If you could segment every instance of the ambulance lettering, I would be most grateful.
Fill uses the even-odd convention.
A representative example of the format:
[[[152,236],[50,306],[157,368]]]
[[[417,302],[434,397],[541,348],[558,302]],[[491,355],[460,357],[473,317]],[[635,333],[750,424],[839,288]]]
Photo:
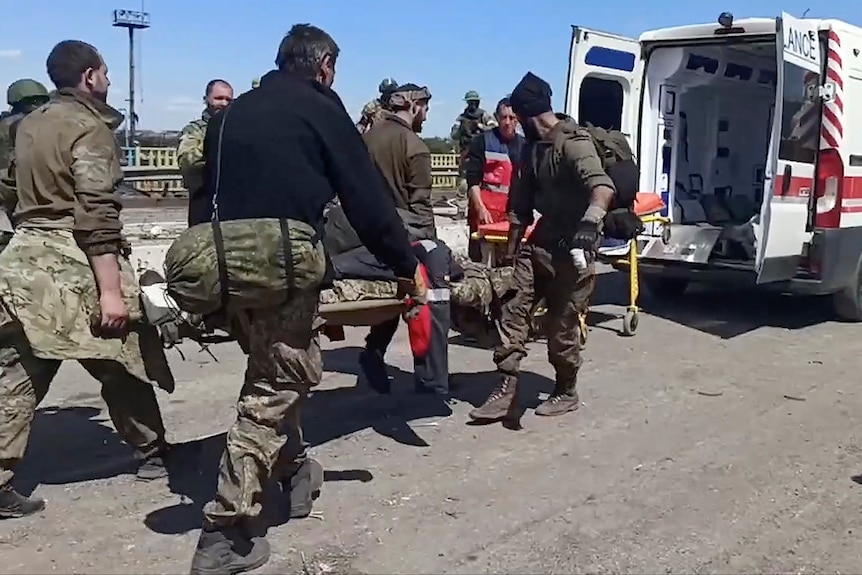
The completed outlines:
[[[810,30],[806,31],[795,29],[788,26],[785,37],[784,50],[800,58],[813,63],[819,63],[819,43],[814,31]]]

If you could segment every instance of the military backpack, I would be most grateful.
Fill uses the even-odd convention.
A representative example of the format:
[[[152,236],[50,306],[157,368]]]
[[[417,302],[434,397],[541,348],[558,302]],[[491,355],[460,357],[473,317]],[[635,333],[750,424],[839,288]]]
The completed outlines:
[[[618,130],[609,130],[587,123],[581,127],[589,133],[605,171],[614,183],[616,193],[610,210],[604,220],[604,232],[606,236],[621,239],[632,239],[642,232],[643,224],[633,211],[639,185],[639,165],[625,135]],[[554,153],[556,162],[561,159],[565,142],[575,136],[576,131],[563,130],[554,142]]]

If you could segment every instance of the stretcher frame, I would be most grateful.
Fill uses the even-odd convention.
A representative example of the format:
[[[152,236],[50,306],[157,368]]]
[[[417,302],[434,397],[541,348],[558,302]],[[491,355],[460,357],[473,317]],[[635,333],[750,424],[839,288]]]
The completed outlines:
[[[629,301],[624,314],[621,319],[623,323],[621,333],[626,336],[633,336],[638,329],[640,309],[639,305],[640,289],[640,283],[638,267],[639,257],[638,238],[629,241],[628,253],[623,257],[616,257],[599,255],[598,261],[609,264],[617,271],[627,271],[629,275]],[[655,224],[662,226],[662,236],[666,244],[670,239],[670,218],[660,214],[666,207],[665,202],[657,203],[654,202],[641,212],[635,204],[635,212],[641,220],[644,225]],[[508,243],[508,234],[492,233],[484,233],[478,231],[471,234],[471,239],[479,241],[483,264],[493,265],[494,244]],[[581,328],[581,341],[582,345],[586,343],[587,335],[587,327],[586,320],[588,312],[579,316]],[[655,197],[655,193],[647,195]]]

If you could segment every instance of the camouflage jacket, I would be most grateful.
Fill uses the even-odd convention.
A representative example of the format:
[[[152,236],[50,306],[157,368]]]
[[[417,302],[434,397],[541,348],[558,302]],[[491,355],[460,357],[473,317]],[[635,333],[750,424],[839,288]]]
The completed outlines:
[[[14,148],[14,143],[12,139],[11,126],[20,120],[25,116],[22,114],[17,114],[5,113],[0,116],[0,170],[6,170],[10,164],[13,158]]]
[[[15,114],[5,113],[0,118],[0,232],[12,232],[12,227],[8,215],[14,211],[16,200],[14,157],[14,141],[12,131],[13,126],[23,118],[24,114]]]
[[[379,99],[374,99],[363,106],[360,119],[357,123],[357,127],[362,134],[367,131],[376,123],[382,120],[385,116],[385,111],[382,106]]]
[[[177,150],[177,162],[184,184],[190,195],[194,195],[203,185],[204,168],[203,147],[207,128],[211,115],[206,109],[199,119],[192,121],[183,128]]]
[[[75,90],[59,90],[47,105],[28,115],[19,125],[16,138],[16,156],[18,179],[18,202],[15,234],[0,255],[0,324],[18,320],[36,356],[48,359],[107,359],[117,361],[138,377],[171,390],[173,382],[156,330],[143,323],[137,282],[128,259],[128,248],[123,239],[119,213],[121,206],[114,190],[123,177],[113,130],[122,120],[122,115],[111,107]],[[87,256],[112,252],[118,252],[122,290],[134,330],[123,339],[103,339],[92,334],[91,325],[100,315],[97,284]]]
[[[116,191],[123,178],[120,162],[120,151],[113,132],[123,119],[123,115],[108,105],[74,89],[63,89],[53,95],[49,103],[29,114],[17,125],[16,140],[17,206],[15,212],[16,226],[42,226],[47,219],[53,227],[72,228],[81,247],[89,256],[109,252],[120,253],[124,243],[120,218],[121,205]]]
[[[169,391],[173,390],[174,381],[157,332],[154,327],[145,324],[140,303],[140,291],[131,264],[124,256],[119,258],[123,298],[130,315],[132,329],[124,339],[103,339],[93,335],[90,325],[100,317],[96,282],[88,258],[79,247],[71,230],[18,228],[7,247],[0,254],[0,314],[0,323],[4,324],[16,319],[21,326],[36,356],[44,359],[73,360],[93,359],[117,361],[135,376],[144,381],[150,381]]]
[[[456,118],[456,121],[451,130],[450,135],[451,139],[458,143],[460,151],[466,149],[471,139],[476,135],[481,132],[497,127],[497,122],[493,115],[479,108],[474,114],[470,115],[466,110]]]

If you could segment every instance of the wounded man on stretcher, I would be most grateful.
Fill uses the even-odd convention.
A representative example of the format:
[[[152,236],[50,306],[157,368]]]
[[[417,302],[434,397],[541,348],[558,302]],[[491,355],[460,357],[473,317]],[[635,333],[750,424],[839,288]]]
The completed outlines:
[[[372,326],[395,318],[405,312],[408,306],[398,292],[398,283],[394,273],[375,259],[361,243],[338,206],[328,211],[323,241],[330,261],[328,277],[320,297],[320,314],[327,326]],[[444,243],[437,241],[417,240],[413,243],[418,257],[425,265],[429,286],[428,313],[447,311],[446,326],[471,337],[484,346],[495,346],[499,337],[494,323],[501,304],[514,289],[511,268],[491,268],[454,255]],[[142,299],[150,322],[160,328],[166,343],[175,343],[185,337],[203,342],[230,340],[229,336],[218,335],[212,322],[205,322],[198,316],[182,311],[168,294],[165,281],[155,272],[145,272],[141,278]],[[409,215],[402,214],[409,232],[413,235]]]

